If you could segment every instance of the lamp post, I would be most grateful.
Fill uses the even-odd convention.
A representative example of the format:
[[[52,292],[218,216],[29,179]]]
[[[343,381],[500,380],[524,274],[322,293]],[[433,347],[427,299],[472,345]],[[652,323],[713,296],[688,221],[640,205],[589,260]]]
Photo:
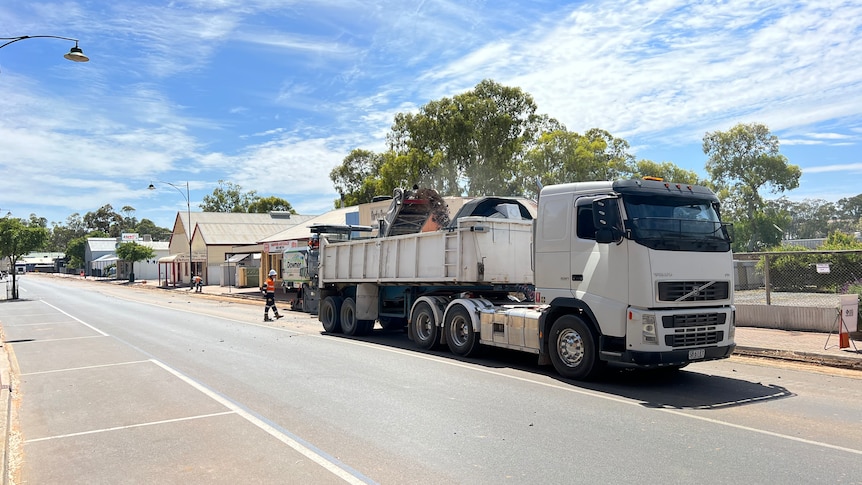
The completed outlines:
[[[186,191],[184,195],[182,191],[177,185],[168,182],[156,181],[170,186],[177,190],[185,199],[187,203],[187,217],[188,217],[186,230],[187,232],[189,248],[189,267],[190,279],[189,283],[191,288],[192,279],[191,275],[192,271],[192,236],[190,204],[189,187],[189,182],[187,181],[185,185]],[[152,182],[148,187],[148,190],[155,190],[156,188]]]
[[[23,35],[25,36],[11,37],[0,37],[0,41],[7,41],[0,46],[2,48],[19,41],[27,39],[40,38],[51,38],[71,41],[75,42],[75,46],[71,48],[69,52],[63,56],[64,58],[76,62],[88,62],[89,58],[83,54],[82,50],[78,47],[78,39],[48,35],[41,35],[31,36]]]

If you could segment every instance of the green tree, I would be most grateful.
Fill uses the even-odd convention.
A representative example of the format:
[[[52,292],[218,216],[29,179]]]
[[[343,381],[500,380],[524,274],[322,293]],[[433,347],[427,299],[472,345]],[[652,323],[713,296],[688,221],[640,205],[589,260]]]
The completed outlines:
[[[53,221],[46,250],[56,252],[64,252],[68,244],[71,240],[86,234],[86,228],[80,214],[76,212],[68,216],[64,225]]]
[[[134,263],[145,260],[154,258],[155,252],[152,247],[141,245],[133,241],[120,244],[116,250],[117,257],[124,261],[132,263],[132,272],[130,276],[130,281],[134,281]]]
[[[118,237],[121,235],[123,218],[120,214],[116,213],[110,204],[106,204],[94,212],[89,212],[84,215],[83,220],[86,227],[89,231],[101,231],[106,233],[113,237]]]
[[[859,231],[862,227],[862,194],[851,197],[839,199],[837,203],[837,212],[838,218],[842,223],[842,230],[849,232]]]
[[[483,80],[473,90],[426,104],[415,114],[398,114],[388,137],[389,146],[396,156],[388,161],[396,162],[404,174],[406,169],[419,168],[419,176],[411,182],[434,188],[443,195],[512,195],[521,191],[517,170],[526,147],[531,146],[542,127],[550,124],[549,118],[537,114],[535,104],[531,96],[516,88],[503,86],[490,80]]]
[[[669,182],[694,185],[710,185],[708,181],[700,179],[696,172],[684,169],[671,162],[656,162],[648,160],[639,160],[634,167],[634,173],[629,175],[633,178],[657,177]]]
[[[727,194],[732,200],[730,205],[734,210],[735,220],[740,221],[754,218],[764,208],[764,201],[759,191],[767,190],[773,193],[779,193],[798,187],[801,171],[798,166],[789,164],[787,158],[779,152],[780,144],[777,136],[771,134],[765,125],[757,123],[746,124],[740,123],[725,132],[720,131],[708,132],[703,138],[703,151],[709,158],[705,166],[713,184],[720,189],[725,189]],[[753,232],[748,236],[747,249],[752,251],[757,243],[769,238],[764,233]],[[761,231],[763,227],[751,226],[756,231]]]
[[[18,299],[18,293],[15,263],[22,255],[41,249],[46,243],[48,239],[48,230],[37,222],[31,225],[21,219],[7,217],[0,219],[0,256],[8,258],[12,275],[12,299]]]
[[[248,208],[248,212],[253,213],[268,213],[274,211],[279,211],[288,212],[295,215],[297,213],[292,207],[290,203],[285,199],[273,196],[265,197],[259,198],[249,204]]]
[[[731,247],[734,252],[741,252],[762,251],[780,245],[785,233],[785,228],[790,225],[791,218],[788,213],[772,205],[768,205],[761,210],[754,213],[752,217],[739,219],[734,222],[734,240]]]
[[[219,180],[218,185],[211,194],[204,196],[200,205],[201,210],[205,212],[229,212],[240,213],[249,212],[249,207],[260,198],[255,191],[243,192],[240,185],[225,181]]]
[[[839,231],[833,231],[828,235],[826,241],[817,249],[826,250],[862,250],[862,242],[858,241],[853,235]]]
[[[329,174],[336,190],[344,198],[335,202],[350,206],[370,202],[375,195],[385,195],[376,192],[377,188],[375,181],[379,180],[380,171],[386,158],[385,154],[378,154],[369,150],[353,149],[344,159],[341,165],[337,166]]]
[[[801,201],[792,201],[784,197],[771,201],[767,201],[767,205],[773,204],[790,217],[788,226],[782,226],[788,239],[805,239],[826,237],[832,230],[847,230],[847,226],[839,223],[836,217],[838,210],[834,203],[820,199],[805,199]]]
[[[104,237],[110,237],[107,233],[100,231],[93,231],[89,233],[72,239],[65,245],[65,255],[67,259],[67,268],[83,269],[85,263],[87,239],[89,238]]]
[[[542,133],[535,146],[527,154],[521,167],[522,193],[534,197],[537,193],[536,179],[540,180],[543,185],[596,180],[614,180],[633,171],[634,158],[628,151],[630,146],[625,140],[616,138],[606,131],[595,128],[589,130],[583,135],[568,131],[562,127],[553,131]]]
[[[122,215],[120,224],[121,228],[121,232],[130,232],[134,231],[138,224],[138,220],[134,215],[136,209],[130,206],[124,206],[120,211]]]
[[[152,236],[152,239],[156,241],[161,241],[169,239],[172,232],[171,229],[158,226],[150,219],[144,218],[136,225],[135,231],[140,235],[148,235]]]

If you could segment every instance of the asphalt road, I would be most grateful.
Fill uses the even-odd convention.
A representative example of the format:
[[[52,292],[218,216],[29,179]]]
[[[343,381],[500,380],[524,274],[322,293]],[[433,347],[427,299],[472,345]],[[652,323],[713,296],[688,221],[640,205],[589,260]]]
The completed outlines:
[[[262,302],[250,304],[182,293],[128,288],[82,281],[28,275],[20,280],[22,301],[0,303],[0,321],[18,373],[14,456],[20,483],[517,483],[862,483],[862,372],[832,370],[829,374],[808,366],[787,367],[739,358],[690,366],[676,375],[619,371],[594,384],[560,380],[550,367],[535,366],[533,356],[491,349],[476,359],[459,359],[445,352],[416,352],[402,333],[379,333],[359,340],[323,335],[316,319],[297,312],[269,325],[262,322]]]

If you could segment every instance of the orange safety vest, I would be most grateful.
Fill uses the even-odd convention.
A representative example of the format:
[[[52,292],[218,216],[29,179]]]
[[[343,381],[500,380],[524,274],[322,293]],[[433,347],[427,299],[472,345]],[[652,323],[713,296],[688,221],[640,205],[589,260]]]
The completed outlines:
[[[274,293],[275,291],[275,284],[271,276],[266,281],[266,292],[270,293]]]

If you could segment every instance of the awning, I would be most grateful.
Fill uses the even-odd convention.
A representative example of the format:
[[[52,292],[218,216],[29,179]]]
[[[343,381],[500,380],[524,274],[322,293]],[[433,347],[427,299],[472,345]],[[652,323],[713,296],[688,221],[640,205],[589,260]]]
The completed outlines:
[[[245,259],[250,255],[248,254],[235,254],[226,260],[227,263],[236,263]]]
[[[171,263],[175,261],[178,257],[179,256],[178,254],[174,254],[169,256],[163,257],[158,260],[158,263]]]
[[[118,261],[119,258],[115,255],[109,254],[108,255],[104,255],[90,262],[93,263],[102,263],[113,262]]]

